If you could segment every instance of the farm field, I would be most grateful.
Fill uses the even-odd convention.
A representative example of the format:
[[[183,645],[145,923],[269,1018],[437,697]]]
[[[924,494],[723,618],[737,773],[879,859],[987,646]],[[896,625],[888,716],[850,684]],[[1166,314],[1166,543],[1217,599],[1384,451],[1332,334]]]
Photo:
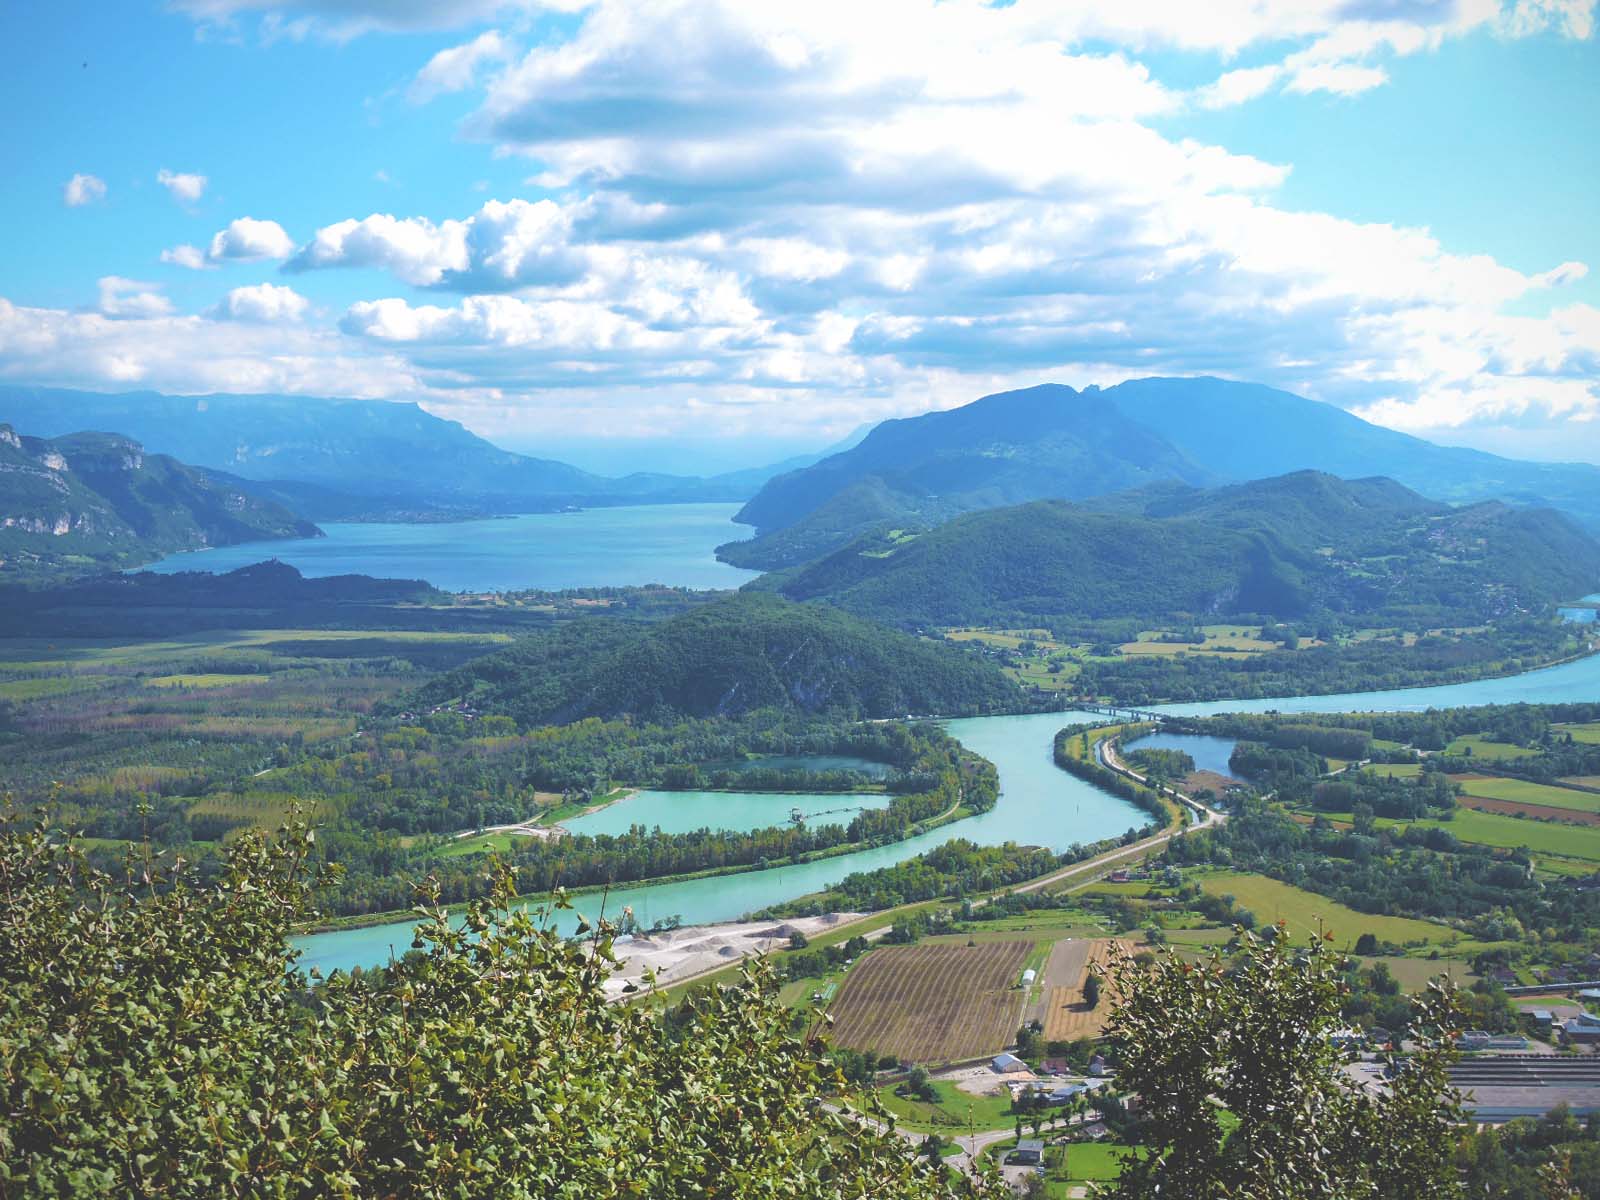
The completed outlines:
[[[1453,930],[1434,923],[1407,918],[1360,913],[1332,899],[1261,875],[1236,872],[1216,872],[1198,876],[1203,890],[1214,895],[1232,894],[1241,906],[1253,912],[1262,926],[1286,920],[1291,936],[1302,940],[1318,932],[1320,918],[1322,931],[1334,933],[1337,945],[1352,945],[1360,934],[1369,931],[1381,940],[1401,944],[1441,942],[1460,936]]]
[[[1553,727],[1555,732],[1560,733],[1570,734],[1575,742],[1590,744],[1600,744],[1600,722],[1589,722],[1581,724],[1571,724],[1557,725]]]
[[[1600,813],[1485,798],[1465,794],[1460,799],[1461,806],[1470,810],[1536,820],[1584,825],[1600,825]]]
[[[833,1041],[840,1046],[892,1055],[905,1062],[940,1063],[997,1053],[1009,1043],[1018,1025],[1023,995],[1017,986],[1022,967],[1034,945],[1029,941],[1008,939],[972,946],[932,943],[876,949],[853,970],[828,1010],[833,1020]]]
[[[1493,813],[1465,809],[1457,811],[1451,821],[1425,820],[1381,823],[1446,829],[1462,841],[1508,849],[1525,848],[1536,853],[1600,863],[1600,828],[1522,819]]]
[[[1444,755],[1459,757],[1466,756],[1494,760],[1501,760],[1534,756],[1538,751],[1517,745],[1488,741],[1477,735],[1458,737],[1443,750]]]
[[[931,1083],[937,1098],[929,1102],[895,1094],[892,1087],[878,1088],[878,1095],[884,1106],[894,1113],[901,1127],[920,1132],[938,1132],[946,1136],[962,1136],[970,1129],[983,1130],[1004,1127],[1015,1119],[1010,1094],[1003,1090],[991,1095],[974,1095],[945,1080],[936,1080]]]
[[[1096,1037],[1101,1034],[1118,996],[1111,982],[1109,968],[1113,939],[1101,939],[1088,943],[1057,943],[1045,975],[1052,985],[1044,994],[1042,1023],[1046,1040],[1072,1040]],[[1102,978],[1102,993],[1098,1004],[1092,1009],[1085,1004],[1082,991],[1084,978],[1091,969]],[[1134,950],[1131,942],[1121,941],[1122,948],[1130,953]],[[1068,973],[1076,977],[1066,982]]]
[[[1575,810],[1581,812],[1600,813],[1600,794],[1583,792],[1524,780],[1473,776],[1451,776],[1452,782],[1461,783],[1464,793],[1473,796],[1552,808]]]
[[[1382,777],[1395,778],[1415,778],[1421,774],[1421,763],[1396,763],[1394,764],[1370,764],[1362,770],[1369,770]]]
[[[1600,788],[1600,775],[1594,776],[1584,776],[1570,777],[1559,781],[1564,784],[1576,787],[1591,788]]]

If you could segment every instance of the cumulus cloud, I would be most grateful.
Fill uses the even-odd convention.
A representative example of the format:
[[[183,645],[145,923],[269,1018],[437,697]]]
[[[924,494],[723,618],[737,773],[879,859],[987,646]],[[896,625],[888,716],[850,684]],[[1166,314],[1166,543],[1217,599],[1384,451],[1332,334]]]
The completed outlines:
[[[207,254],[207,260],[212,263],[227,261],[253,261],[265,259],[286,259],[294,252],[294,243],[284,229],[276,221],[242,217],[234,220],[212,237]]]
[[[172,310],[171,302],[159,292],[160,284],[144,282],[113,275],[98,279],[98,311],[103,315],[114,318],[146,318],[168,315]]]
[[[160,262],[182,267],[191,270],[200,270],[207,269],[214,265],[207,258],[205,251],[191,244],[180,244],[180,245],[162,250],[160,254]]]
[[[502,290],[518,286],[571,280],[584,269],[584,261],[569,243],[571,216],[551,199],[532,202],[519,199],[506,202],[490,201],[464,220],[447,220],[437,224],[426,218],[374,214],[362,219],[348,219],[320,229],[286,266],[291,272],[341,267],[380,268],[415,286],[467,290]]]
[[[512,47],[497,31],[489,30],[468,43],[438,51],[418,73],[408,90],[408,97],[414,103],[424,103],[439,95],[462,91],[474,84],[479,70],[484,64],[503,61],[512,55]]]
[[[103,180],[93,174],[77,173],[70,178],[63,188],[63,200],[68,207],[81,207],[103,200],[107,193],[107,186]]]
[[[219,319],[268,323],[301,320],[310,308],[310,302],[290,287],[264,283],[258,285],[238,287],[230,290],[215,308],[213,315]]]
[[[166,188],[171,196],[180,203],[191,204],[199,200],[205,191],[208,181],[206,175],[191,173],[179,173],[163,168],[158,171],[156,178],[159,184]]]

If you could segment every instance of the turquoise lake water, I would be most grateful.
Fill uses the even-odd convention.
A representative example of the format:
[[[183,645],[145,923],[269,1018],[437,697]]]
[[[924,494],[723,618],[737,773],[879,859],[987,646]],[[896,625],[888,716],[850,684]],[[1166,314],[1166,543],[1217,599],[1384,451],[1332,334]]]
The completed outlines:
[[[772,904],[824,889],[850,873],[893,865],[959,836],[987,845],[1013,841],[1064,850],[1074,843],[1089,843],[1145,823],[1144,813],[1053,766],[1053,735],[1063,726],[1100,719],[1072,711],[954,720],[946,723],[953,736],[997,765],[1001,786],[1000,802],[991,811],[897,843],[814,862],[668,884],[645,884],[614,890],[605,900],[605,912],[615,914],[626,904],[644,926],[673,915],[687,925],[732,920]],[[1600,659],[1599,655],[1513,677],[1437,687],[1321,696],[1163,706],[1160,710],[1189,716],[1222,711],[1268,712],[1409,711],[1493,703],[1600,701]],[[303,967],[328,970],[381,963],[409,946],[412,920],[362,929],[342,930],[294,939]],[[599,895],[580,899],[580,909],[592,916],[600,910]],[[557,928],[573,929],[571,914],[562,914]],[[801,798],[785,796],[785,803],[799,803]]]
[[[590,814],[560,822],[571,834],[625,834],[634,824],[668,833],[687,833],[704,828],[728,831],[746,831],[788,824],[795,808],[807,814],[806,824],[847,824],[859,811],[886,807],[892,798],[886,794],[824,794],[812,795],[710,791],[666,791],[644,790]]]
[[[623,506],[438,524],[326,523],[323,538],[263,541],[177,554],[140,569],[163,573],[186,571],[224,572],[272,558],[288,563],[310,578],[354,573],[383,578],[423,579],[443,590],[477,592],[657,584],[694,588],[737,588],[760,573],[718,563],[713,552],[717,544],[749,538],[751,529],[731,522],[740,505],[725,503]]]
[[[742,773],[765,769],[788,770],[802,770],[815,772],[844,771],[855,772],[879,780],[893,774],[895,769],[888,764],[850,755],[769,755],[751,759],[703,764],[702,772],[726,770]]]
[[[1197,769],[1211,771],[1221,775],[1230,775],[1229,759],[1236,743],[1234,739],[1188,734],[1155,733],[1125,743],[1125,750],[1150,749],[1178,750],[1189,754],[1194,761]]]

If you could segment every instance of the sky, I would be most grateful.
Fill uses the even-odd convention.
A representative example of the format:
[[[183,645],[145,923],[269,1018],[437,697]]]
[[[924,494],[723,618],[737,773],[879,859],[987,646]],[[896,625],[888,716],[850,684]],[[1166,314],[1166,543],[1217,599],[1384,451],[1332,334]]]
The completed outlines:
[[[505,445],[602,465],[644,465],[654,444],[692,446],[721,468],[839,439],[865,422],[956,405],[1008,387],[1201,373],[1267,383],[1434,440],[1533,458],[1600,460],[1600,51],[1594,0],[1083,0],[1076,3],[765,0],[57,0],[0,4],[0,93],[7,110],[0,266],[0,381],[112,391],[260,392],[414,400]]]

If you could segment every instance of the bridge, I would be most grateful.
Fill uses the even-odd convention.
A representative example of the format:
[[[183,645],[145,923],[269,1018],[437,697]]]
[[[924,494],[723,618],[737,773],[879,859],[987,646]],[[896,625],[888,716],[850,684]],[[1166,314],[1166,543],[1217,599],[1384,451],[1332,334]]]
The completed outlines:
[[[1108,705],[1085,702],[1067,702],[1065,710],[1082,711],[1105,716],[1127,723],[1161,723],[1165,718],[1161,713],[1114,705]]]

